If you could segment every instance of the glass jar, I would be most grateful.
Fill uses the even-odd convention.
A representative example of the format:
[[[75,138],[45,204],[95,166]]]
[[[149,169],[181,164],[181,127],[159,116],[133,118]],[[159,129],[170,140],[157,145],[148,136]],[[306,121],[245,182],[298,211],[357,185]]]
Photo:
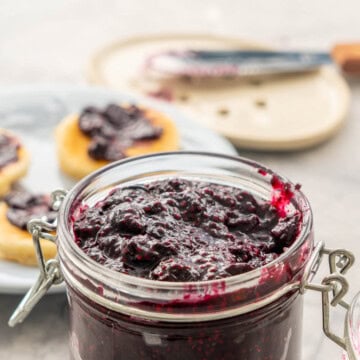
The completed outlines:
[[[348,344],[348,354],[343,354],[343,360],[360,360],[360,292],[355,297],[350,307],[346,320],[346,337]]]
[[[115,187],[132,185],[177,176],[240,188],[260,198],[270,200],[274,190],[271,184],[274,175],[284,184],[289,181],[257,163],[241,158],[207,153],[180,152],[152,155],[127,159],[110,165],[90,175],[78,183],[63,199],[59,212],[56,241],[58,248],[58,260],[53,260],[45,265],[41,255],[41,247],[37,246],[42,279],[27,295],[12,319],[12,325],[21,320],[51,284],[65,279],[70,309],[70,345],[72,360],[160,360],[164,359],[181,360],[301,360],[302,294],[306,288],[318,289],[308,281],[317,268],[324,249],[322,244],[314,246],[312,213],[306,197],[299,191],[295,192],[290,205],[302,212],[302,227],[297,240],[286,252],[267,265],[246,273],[218,280],[178,283],[148,280],[112,271],[91,259],[76,245],[71,228],[71,216],[79,205],[94,205]],[[52,235],[43,230],[54,230],[48,223],[32,221],[29,227],[36,244],[39,237],[54,239]],[[324,284],[320,285],[329,292],[335,288]]]

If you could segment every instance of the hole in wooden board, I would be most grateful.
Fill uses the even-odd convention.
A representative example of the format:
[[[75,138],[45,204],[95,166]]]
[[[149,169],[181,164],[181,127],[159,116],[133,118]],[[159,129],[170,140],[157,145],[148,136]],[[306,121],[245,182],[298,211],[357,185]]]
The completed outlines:
[[[263,81],[259,79],[251,79],[249,82],[250,85],[255,86],[261,86],[263,83]]]
[[[219,108],[217,112],[218,114],[218,115],[222,116],[226,116],[229,115],[230,112],[228,108],[224,107],[220,108]]]
[[[259,99],[255,100],[255,103],[256,107],[260,108],[264,108],[268,105],[267,104],[266,100],[262,99]]]
[[[180,81],[182,81],[184,83],[189,83],[193,82],[193,77],[192,77],[188,75],[183,75],[180,77]]]
[[[237,77],[233,75],[227,75],[223,76],[223,79],[227,81],[233,81],[237,80]]]
[[[182,94],[179,96],[179,100],[182,102],[186,102],[189,101],[190,98],[188,94]]]

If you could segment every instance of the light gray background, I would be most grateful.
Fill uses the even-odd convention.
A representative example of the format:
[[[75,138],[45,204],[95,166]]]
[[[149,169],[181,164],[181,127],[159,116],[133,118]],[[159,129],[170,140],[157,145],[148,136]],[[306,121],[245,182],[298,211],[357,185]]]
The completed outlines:
[[[360,40],[360,28],[359,24],[360,2],[356,0],[301,0],[264,1],[258,0],[245,1],[239,0],[156,0],[129,1],[113,0],[64,0],[60,1],[32,0],[0,0],[0,85],[40,82],[84,83],[86,67],[89,56],[101,45],[112,40],[138,34],[160,32],[202,32],[228,34],[290,48],[328,49],[335,41]],[[322,146],[303,152],[283,154],[247,153],[242,150],[241,154],[262,162],[303,185],[303,189],[309,198],[314,210],[316,237],[326,241],[328,246],[352,248],[360,260],[360,121],[360,87],[358,81],[352,81],[351,86],[353,98],[347,124],[337,137]],[[9,360],[18,359],[67,359],[67,309],[65,295],[52,295],[43,300],[24,324],[14,329],[7,328],[6,322],[20,296],[0,295],[0,358]],[[321,335],[320,296],[308,293],[306,297],[304,316],[304,337],[303,360],[336,360],[340,358],[340,350]],[[358,266],[351,272],[352,294],[360,287]],[[341,326],[341,314],[337,314],[334,319],[335,328]]]

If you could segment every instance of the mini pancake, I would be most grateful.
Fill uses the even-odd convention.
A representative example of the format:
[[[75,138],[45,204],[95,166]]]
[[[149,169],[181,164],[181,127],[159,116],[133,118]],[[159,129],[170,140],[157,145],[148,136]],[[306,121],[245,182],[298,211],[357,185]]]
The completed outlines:
[[[18,180],[26,175],[29,165],[30,161],[30,157],[28,152],[20,142],[17,136],[11,132],[7,130],[0,128],[0,134],[3,134],[12,138],[19,143],[20,146],[17,151],[18,158],[15,162],[11,162],[0,168],[0,196],[5,195],[10,189],[12,184]]]
[[[5,260],[14,261],[26,265],[36,265],[37,263],[32,237],[26,230],[23,230],[12,224],[11,224],[7,218],[7,212],[8,206],[4,202],[0,204],[0,258]],[[56,254],[56,245],[50,241],[41,239],[40,241],[42,250],[45,258],[47,259],[54,258]]]
[[[55,134],[59,164],[61,170],[74,179],[79,179],[100,168],[110,163],[108,160],[95,160],[88,155],[88,147],[92,138],[84,134],[80,129],[78,124],[79,114],[73,114],[63,119],[56,129]],[[160,112],[150,109],[143,109],[145,115],[154,126],[159,126],[164,130],[158,139],[137,141],[132,145],[124,150],[127,157],[136,156],[159,152],[170,151],[174,151],[179,149],[179,136],[177,128],[172,120]]]

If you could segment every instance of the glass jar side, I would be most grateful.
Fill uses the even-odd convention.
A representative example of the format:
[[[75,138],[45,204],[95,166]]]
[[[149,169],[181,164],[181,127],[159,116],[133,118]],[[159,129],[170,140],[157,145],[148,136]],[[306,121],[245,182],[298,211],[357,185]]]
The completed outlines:
[[[96,360],[100,358],[106,360],[138,360],[142,359],[153,360],[165,359],[182,360],[197,360],[201,359],[212,360],[236,360],[240,359],[253,360],[265,359],[270,360],[301,360],[302,297],[295,293],[283,297],[271,304],[250,313],[219,320],[193,323],[180,323],[151,321],[125,315],[109,310],[92,301],[74,289],[68,283],[68,290],[70,301],[70,349],[73,360]]]
[[[343,360],[360,360],[360,292],[354,298],[352,302],[349,310],[347,315],[346,324],[347,345],[348,353],[343,355]]]

